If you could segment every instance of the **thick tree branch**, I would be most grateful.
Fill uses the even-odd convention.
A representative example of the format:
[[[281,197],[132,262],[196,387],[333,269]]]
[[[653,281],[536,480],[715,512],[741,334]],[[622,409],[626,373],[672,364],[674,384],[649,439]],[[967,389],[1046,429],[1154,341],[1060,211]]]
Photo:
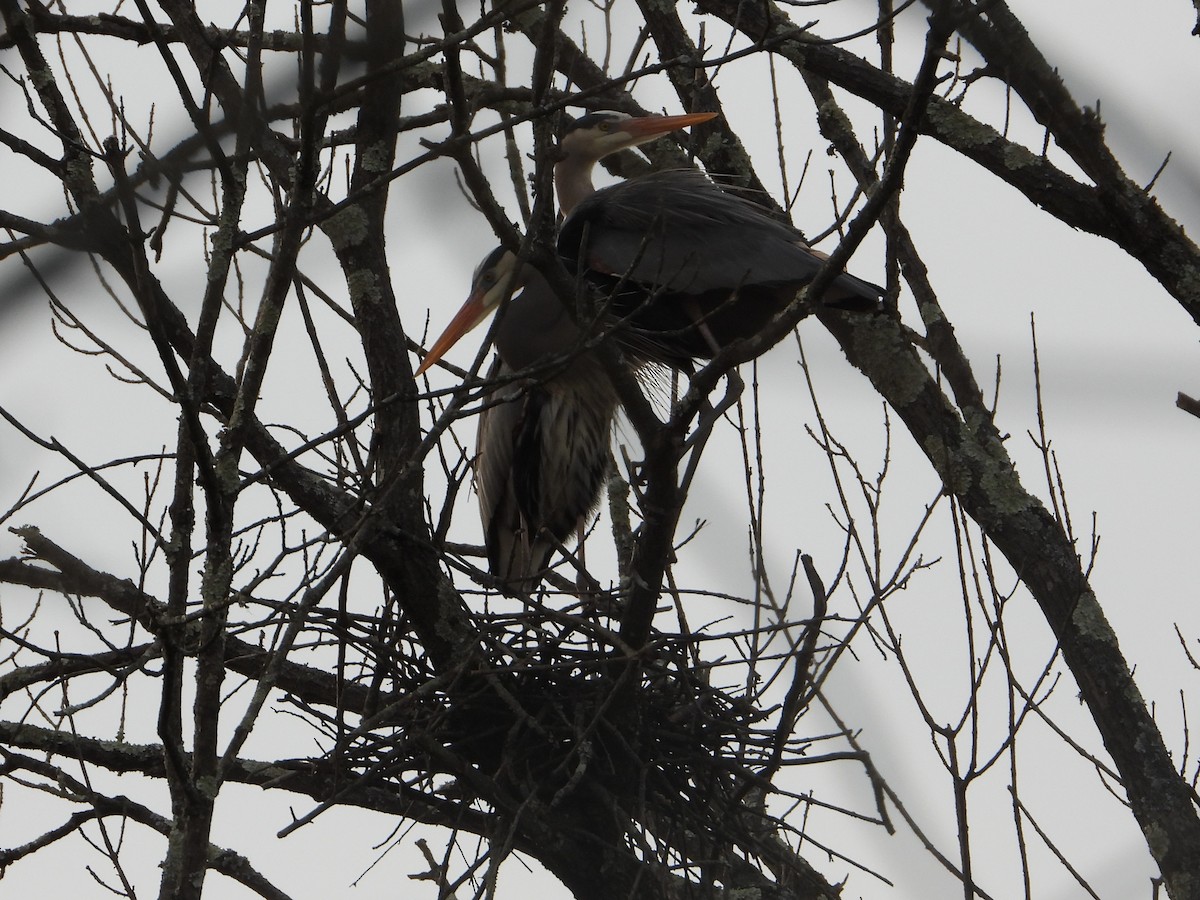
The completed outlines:
[[[1127,182],[1092,187],[1080,183],[1061,172],[1044,157],[1002,137],[995,129],[972,118],[951,102],[934,97],[918,125],[921,130],[1019,190],[1031,202],[1072,227],[1109,239],[1138,261],[1170,292],[1194,321],[1200,322],[1200,250],[1158,205],[1154,199]],[[912,90],[905,80],[886,74],[845,50],[809,39],[772,2],[744,3],[737,0],[699,0],[699,8],[722,19],[753,40],[772,41],[772,51],[792,62],[799,70],[811,72],[872,103],[891,116],[902,116]]]
[[[1023,486],[1003,445],[991,427],[980,428],[959,418],[895,323],[881,316],[869,321],[819,314],[850,360],[896,410],[946,486],[1002,553],[1037,601],[1060,646],[1107,749],[1113,759],[1149,845],[1173,889],[1172,896],[1190,897],[1188,884],[1200,884],[1200,823],[1189,786],[1180,778],[1155,723],[1135,683],[1112,630],[1082,570],[1079,554],[1057,520]]]

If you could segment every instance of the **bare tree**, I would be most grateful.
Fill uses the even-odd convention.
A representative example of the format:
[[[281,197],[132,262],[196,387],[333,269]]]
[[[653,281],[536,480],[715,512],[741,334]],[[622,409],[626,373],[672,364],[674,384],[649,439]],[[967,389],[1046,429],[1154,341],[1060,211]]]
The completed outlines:
[[[901,207],[913,148],[938,143],[1063,223],[1101,237],[1140,264],[1200,324],[1200,250],[1109,149],[1099,111],[1080,106],[1004,2],[817,4],[830,25],[806,21],[810,4],[700,0],[693,12],[660,3],[456,3],[248,4],[133,3],[84,17],[71,4],[2,0],[5,94],[5,317],[44,312],[72,372],[32,375],[107,423],[81,446],[3,397],[0,413],[31,459],[2,517],[24,552],[1,562],[0,772],[11,830],[0,868],[12,872],[86,841],[92,878],[122,897],[146,893],[148,859],[161,865],[160,897],[200,897],[210,870],[263,897],[304,896],[304,880],[264,871],[253,855],[258,836],[318,828],[337,841],[332,810],[355,808],[425,854],[429,896],[492,896],[517,859],[536,860],[576,897],[842,896],[841,874],[878,871],[878,860],[825,836],[833,816],[913,836],[969,897],[990,897],[980,861],[999,859],[1030,897],[1039,862],[1097,892],[1024,793],[1031,731],[1052,741],[1137,828],[1171,898],[1200,898],[1200,838],[1194,749],[1173,760],[1089,581],[1097,540],[1076,532],[1044,420],[1027,425],[1038,453],[1032,475],[1018,471],[985,383],[959,343]],[[721,112],[688,136],[647,148],[653,166],[701,166],[782,216],[811,172],[792,129],[830,148],[830,260],[814,282],[760,333],[658,388],[632,377],[609,342],[599,342],[629,420],[588,556],[567,549],[536,596],[507,597],[485,570],[469,493],[474,417],[490,387],[473,366],[418,383],[411,371],[429,300],[466,289],[466,271],[435,287],[413,276],[420,224],[440,214],[415,199],[453,163],[482,251],[494,237],[545,266],[571,304],[573,284],[554,257],[553,143],[563,118],[585,108],[644,112],[647,107]],[[788,385],[811,395],[807,450],[826,462],[829,554],[769,526],[768,447],[756,358],[783,343],[803,364]],[[879,462],[864,462],[828,419],[796,326],[865,239],[878,251],[854,257],[855,271],[886,271],[888,311],[864,316],[820,309],[802,329],[829,335],[884,402]],[[883,659],[951,786],[933,829],[886,772],[904,747],[871,746],[826,686],[863,653]],[[688,566],[696,534],[684,505],[705,477],[700,454],[722,442],[732,457],[748,551],[719,561],[741,589],[714,593]],[[925,672],[925,647],[897,597],[940,573],[949,612],[933,639],[966,662],[950,676]],[[840,808],[806,785],[823,771],[852,765],[869,804]],[[746,82],[771,101],[777,140],[764,153],[738,105]],[[1000,789],[1003,837],[976,830],[984,792]],[[245,809],[290,797],[291,822]],[[1095,730],[1057,703],[1077,690]],[[768,557],[777,538],[794,549],[783,573]],[[252,821],[226,846],[221,815]],[[910,524],[897,527],[880,508],[895,495]],[[1010,118],[977,96],[1000,85]],[[896,24],[921,26],[925,44],[910,48]],[[632,154],[612,165],[625,178],[645,168]],[[1195,637],[1181,632],[1180,660],[1195,660]],[[895,483],[926,484],[922,498]]]

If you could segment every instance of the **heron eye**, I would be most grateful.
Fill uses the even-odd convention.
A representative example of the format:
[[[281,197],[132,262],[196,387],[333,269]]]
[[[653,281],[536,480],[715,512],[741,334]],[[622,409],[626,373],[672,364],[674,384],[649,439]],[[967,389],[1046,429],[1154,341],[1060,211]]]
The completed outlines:
[[[610,132],[612,129],[612,123],[606,121],[599,123],[599,130],[606,133]]]

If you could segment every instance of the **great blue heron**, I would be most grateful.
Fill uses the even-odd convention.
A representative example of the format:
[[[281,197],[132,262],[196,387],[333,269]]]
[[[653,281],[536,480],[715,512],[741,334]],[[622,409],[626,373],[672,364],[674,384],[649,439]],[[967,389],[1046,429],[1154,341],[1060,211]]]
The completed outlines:
[[[734,340],[754,335],[814,278],[826,257],[808,246],[800,233],[745,199],[722,189],[700,172],[666,170],[595,191],[581,200],[560,226],[557,251],[570,270],[583,275],[611,299],[613,312],[645,331],[659,333],[661,342],[681,355],[704,358]],[[836,277],[822,298],[822,304],[842,309],[877,310],[884,289],[844,272]]]
[[[610,434],[618,403],[617,394],[596,354],[583,346],[584,335],[543,277],[530,265],[519,263],[516,255],[500,247],[487,256],[476,271],[469,298],[417,371],[421,373],[460,337],[488,316],[503,299],[510,297],[493,332],[497,356],[486,378],[497,385],[489,391],[479,418],[475,480],[490,569],[509,589],[532,591],[555,549],[576,533],[597,504],[608,464]],[[512,375],[528,368],[533,378],[513,382]]]
[[[598,502],[609,458],[609,438],[618,403],[616,392],[595,353],[583,347],[583,334],[542,274],[501,247],[488,255],[476,270],[470,295],[416,370],[419,376],[505,299],[511,297],[493,334],[498,355],[486,377],[498,385],[489,394],[479,420],[475,479],[491,572],[512,589],[531,591],[555,549],[576,533]],[[659,138],[669,132],[713,118],[715,113],[634,118],[618,113],[595,113],[574,121],[563,136],[554,175],[561,208],[566,211],[594,191],[590,174],[602,156]],[[649,359],[683,363],[672,348],[656,353],[656,336],[625,327],[618,332],[627,356],[640,371]],[[512,383],[511,375],[529,367],[537,373],[532,382]]]
[[[672,116],[632,117],[623,113],[602,110],[571,121],[559,142],[560,157],[555,165],[554,174],[560,210],[566,216],[580,201],[595,193],[591,174],[596,163],[605,156],[655,140],[672,131],[711,120],[718,114],[710,112]],[[507,297],[536,279],[536,284],[523,302],[528,305],[547,304],[556,307],[542,312],[547,318],[556,317],[562,305],[539,273],[529,265],[518,266],[516,256],[505,259],[503,250],[499,248],[488,255],[476,270],[470,297],[431,348],[415,373],[419,375],[439,359],[465,334],[478,324]],[[517,353],[521,338],[513,334],[511,353]]]
[[[691,357],[708,357],[728,341],[753,334],[815,276],[823,260],[796,231],[694,172],[661,172],[595,192],[590,171],[601,157],[711,118],[712,114],[635,118],[605,111],[577,119],[563,136],[555,177],[561,205],[569,212],[559,236],[559,253],[567,264],[612,294],[611,314],[637,366],[650,359],[681,365]],[[513,297],[494,333],[498,356],[488,379],[500,380],[526,367],[551,364],[542,378],[507,395],[499,387],[480,420],[476,477],[490,565],[495,576],[519,589],[531,589],[554,549],[575,531],[597,502],[608,457],[608,437],[619,400],[596,355],[582,347],[580,330],[541,274],[500,248],[477,269],[471,295],[416,372],[421,374],[506,297]],[[833,301],[875,307],[883,290],[845,273],[835,280],[827,295]]]

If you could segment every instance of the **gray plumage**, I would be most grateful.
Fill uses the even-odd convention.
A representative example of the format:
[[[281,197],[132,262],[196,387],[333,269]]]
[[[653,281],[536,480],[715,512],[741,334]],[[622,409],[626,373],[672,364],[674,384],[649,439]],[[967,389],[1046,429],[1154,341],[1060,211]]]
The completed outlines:
[[[721,347],[737,338],[753,335],[815,277],[825,258],[807,246],[799,232],[744,199],[722,189],[700,173],[686,170],[656,173],[596,191],[579,203],[561,226],[557,250],[570,270],[585,275],[603,291],[613,291],[613,312],[644,330],[675,334],[679,348],[701,358],[713,355],[711,340],[696,333],[696,319],[703,319],[714,341]],[[844,272],[828,287],[822,302],[833,307],[866,310],[877,309],[884,289]]]
[[[529,366],[545,367],[527,379],[500,385],[488,398],[489,405],[479,417],[475,479],[491,572],[515,590],[532,591],[556,547],[572,538],[596,508],[608,468],[609,438],[618,405],[617,394],[595,353],[581,349],[580,331],[544,279],[527,265],[521,278],[525,286],[502,310],[494,334],[497,356],[487,377],[502,382]]]
[[[640,117],[602,110],[579,119],[564,134],[554,180],[565,218],[557,246],[566,264],[604,291],[612,303],[603,325],[614,330],[635,372],[644,372],[648,360],[688,369],[692,358],[710,357],[724,343],[755,334],[815,276],[823,261],[794,229],[694,172],[662,172],[595,192],[590,177],[595,162],[608,154],[639,145],[677,129],[710,121],[715,113]],[[583,348],[579,329],[542,276],[511,253],[498,248],[477,269],[471,295],[416,371],[421,374],[506,298],[511,298],[495,330],[497,358],[488,374],[496,383],[479,421],[476,481],[490,570],[512,590],[533,591],[557,546],[576,533],[597,504],[609,460],[609,438],[618,406],[617,394],[596,354]],[[845,273],[826,291],[826,304],[876,309],[883,289]],[[512,378],[531,368],[530,378]]]

